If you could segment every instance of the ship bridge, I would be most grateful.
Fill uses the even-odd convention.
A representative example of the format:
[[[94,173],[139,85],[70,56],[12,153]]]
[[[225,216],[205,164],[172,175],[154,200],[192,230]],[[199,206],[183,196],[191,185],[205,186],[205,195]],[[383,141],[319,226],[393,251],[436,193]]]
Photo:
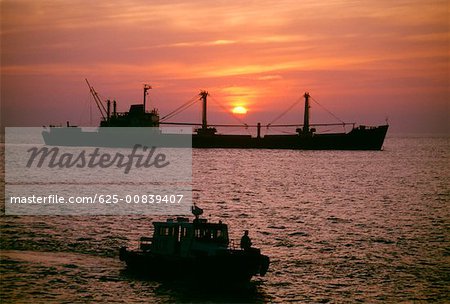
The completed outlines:
[[[205,219],[195,219],[190,223],[188,218],[182,218],[180,217],[175,220],[170,219],[165,222],[153,222],[154,230],[153,238],[149,239],[141,240],[141,250],[147,249],[156,254],[166,255],[189,256],[206,256],[216,254],[218,251],[227,249],[229,242],[227,225],[222,223],[210,223]],[[151,240],[151,244],[147,243]]]

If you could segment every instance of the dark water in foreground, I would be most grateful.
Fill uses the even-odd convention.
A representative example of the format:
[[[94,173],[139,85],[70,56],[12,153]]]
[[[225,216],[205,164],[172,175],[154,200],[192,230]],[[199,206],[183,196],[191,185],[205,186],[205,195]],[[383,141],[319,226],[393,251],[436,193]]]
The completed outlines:
[[[148,234],[153,218],[134,216],[1,216],[1,303],[135,302],[161,303],[182,302],[308,302],[312,303],[373,302],[450,302],[450,147],[448,138],[387,138],[383,152],[231,150],[194,150],[194,196],[210,220],[220,219],[229,224],[231,238],[238,239],[244,229],[249,229],[254,244],[272,258],[269,273],[263,278],[256,277],[247,290],[239,292],[198,291],[179,283],[168,283],[142,280],[123,272],[124,267],[117,257],[117,249],[124,244],[135,248],[138,237]]]

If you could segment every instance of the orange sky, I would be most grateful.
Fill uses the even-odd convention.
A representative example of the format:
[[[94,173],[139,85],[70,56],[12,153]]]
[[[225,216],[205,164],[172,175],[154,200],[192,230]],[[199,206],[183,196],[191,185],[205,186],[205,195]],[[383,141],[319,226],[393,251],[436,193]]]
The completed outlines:
[[[228,109],[240,104],[250,109],[242,119],[248,123],[269,122],[307,91],[319,102],[345,121],[369,124],[382,124],[388,116],[392,132],[449,132],[449,1],[340,1],[299,1],[295,0],[223,1],[197,0],[193,1],[143,0],[99,1],[10,0],[1,2],[1,84],[2,126],[38,126],[66,122],[84,125],[97,124],[98,115],[92,106],[93,123],[89,118],[89,104],[91,100],[84,78],[88,78],[102,97],[118,99],[120,111],[128,110],[129,104],[141,101],[143,83],[150,83],[154,89],[150,91],[151,105],[159,108],[162,116],[188,100],[202,89],[208,90],[213,99],[209,108],[209,122],[237,122],[225,114],[219,104]],[[334,121],[332,117],[313,104],[312,120],[317,123]],[[200,121],[199,104],[174,120]],[[303,109],[298,105],[282,122],[290,123],[303,120]]]

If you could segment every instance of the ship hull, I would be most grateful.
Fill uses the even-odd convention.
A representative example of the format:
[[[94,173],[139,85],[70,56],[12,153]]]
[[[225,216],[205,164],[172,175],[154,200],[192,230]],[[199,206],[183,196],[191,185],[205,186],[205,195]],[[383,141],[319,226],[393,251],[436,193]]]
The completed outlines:
[[[323,150],[381,150],[389,125],[368,128],[362,127],[356,128],[347,133],[319,134],[304,135],[300,133],[295,135],[269,135],[259,138],[248,135],[224,135],[216,134],[212,135],[186,134],[165,134],[139,131],[138,133],[124,132],[124,128],[118,133],[116,128],[105,128],[101,131],[87,132],[78,127],[66,128],[51,128],[43,131],[42,133],[45,144],[55,146],[82,146],[105,147],[126,147],[133,146],[137,143],[149,146],[169,147],[204,148],[265,149]]]
[[[173,278],[205,283],[233,285],[238,286],[248,283],[254,275],[265,275],[270,262],[268,257],[260,254],[259,250],[255,249],[253,251],[235,250],[226,250],[213,256],[189,256],[185,257],[166,255],[157,255],[150,252],[136,251],[129,251],[122,247],[120,254],[120,259],[126,262],[128,271],[152,278],[169,279]]]

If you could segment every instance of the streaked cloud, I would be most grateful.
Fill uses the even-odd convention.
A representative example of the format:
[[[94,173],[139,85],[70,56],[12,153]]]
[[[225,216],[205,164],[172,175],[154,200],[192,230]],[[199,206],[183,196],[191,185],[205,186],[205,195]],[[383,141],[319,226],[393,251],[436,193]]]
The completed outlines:
[[[259,80],[280,80],[284,78],[280,75],[266,75],[258,77]]]
[[[270,104],[282,91],[283,97],[297,94],[300,88],[321,92],[326,98],[345,93],[355,100],[359,98],[370,100],[372,96],[383,96],[384,108],[394,108],[400,95],[406,97],[419,114],[420,104],[426,96],[431,96],[437,111],[442,111],[442,105],[449,95],[448,84],[449,54],[448,1],[388,0],[359,2],[342,0],[326,1],[263,0],[254,2],[228,1],[211,2],[206,0],[182,1],[155,0],[150,2],[142,0],[102,1],[23,0],[4,0],[1,13],[2,69],[3,98],[9,112],[19,109],[11,101],[21,100],[26,106],[35,107],[28,100],[44,99],[53,94],[42,90],[40,97],[26,89],[17,91],[18,83],[23,78],[67,85],[67,80],[90,78],[95,82],[111,84],[111,92],[118,86],[130,94],[138,82],[153,80],[171,89],[170,98],[165,104],[175,104],[188,91],[207,86],[229,102],[240,98],[225,89],[235,88],[242,98],[264,109],[278,108],[280,103]],[[44,114],[40,122],[51,119]],[[384,98],[394,95],[395,99]]]

